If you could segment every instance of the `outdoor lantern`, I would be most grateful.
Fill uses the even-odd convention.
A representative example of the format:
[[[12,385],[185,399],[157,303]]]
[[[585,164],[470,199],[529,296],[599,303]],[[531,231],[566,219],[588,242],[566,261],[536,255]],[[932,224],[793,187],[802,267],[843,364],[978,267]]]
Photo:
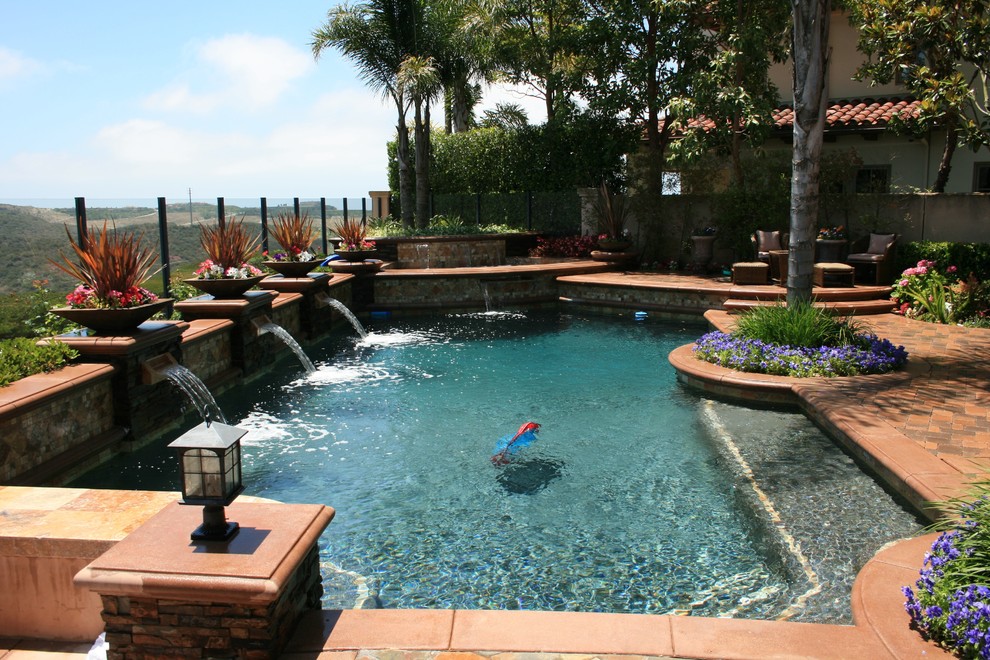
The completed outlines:
[[[241,471],[241,454],[240,439],[248,432],[239,428],[216,422],[208,424],[204,422],[168,445],[178,452],[182,475],[182,505],[204,505],[202,525],[192,532],[191,537],[193,541],[227,541],[238,532],[238,523],[226,521],[224,507],[232,502],[243,490]]]

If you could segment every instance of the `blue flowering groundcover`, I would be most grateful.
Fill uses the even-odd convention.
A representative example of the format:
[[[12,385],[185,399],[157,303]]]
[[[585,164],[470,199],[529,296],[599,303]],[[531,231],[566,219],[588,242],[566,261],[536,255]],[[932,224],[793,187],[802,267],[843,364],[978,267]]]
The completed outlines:
[[[987,517],[990,513],[990,502],[984,497],[965,507],[968,513],[956,529],[942,533],[926,555],[915,588],[903,587],[903,592],[907,599],[905,607],[916,627],[932,639],[964,658],[990,658],[990,557],[990,533]]]
[[[890,341],[871,334],[857,335],[857,343],[845,346],[810,348],[772,344],[757,340],[743,339],[714,330],[698,339],[694,348],[695,356],[702,360],[739,371],[796,377],[843,376],[884,373],[898,369],[906,363],[908,355],[903,346],[894,346]]]

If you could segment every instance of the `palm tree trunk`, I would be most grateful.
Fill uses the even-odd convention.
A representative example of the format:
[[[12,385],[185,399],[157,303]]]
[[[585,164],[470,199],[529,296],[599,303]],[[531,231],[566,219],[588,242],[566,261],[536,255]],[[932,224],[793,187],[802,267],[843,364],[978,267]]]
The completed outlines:
[[[415,188],[416,214],[416,227],[425,228],[429,225],[429,202],[430,186],[429,169],[430,165],[429,102],[418,98],[415,103],[415,159],[416,181]]]
[[[397,158],[399,181],[400,212],[403,226],[411,229],[414,225],[414,190],[409,161],[410,151],[408,127],[405,122],[405,116],[401,114],[397,126]]]
[[[811,299],[815,233],[819,204],[819,164],[822,145],[827,99],[826,88],[826,74],[828,63],[828,42],[830,11],[830,0],[792,0],[794,26],[792,46],[792,59],[794,63],[794,119],[787,299],[788,304]]]

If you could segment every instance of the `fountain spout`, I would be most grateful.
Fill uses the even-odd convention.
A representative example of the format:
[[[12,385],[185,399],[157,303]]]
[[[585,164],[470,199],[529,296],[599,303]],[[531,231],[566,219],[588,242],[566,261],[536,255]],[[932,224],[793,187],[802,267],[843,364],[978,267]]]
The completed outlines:
[[[141,362],[142,382],[147,385],[152,385],[165,380],[169,381],[186,395],[189,400],[196,408],[205,422],[209,424],[215,421],[226,423],[226,419],[212,394],[204,383],[190,370],[179,364],[171,354],[165,353]]]
[[[298,358],[306,373],[314,373],[316,368],[301,346],[290,333],[281,326],[271,321],[267,315],[260,315],[252,320],[252,324],[255,330],[257,336],[270,333],[275,336],[289,347]]]
[[[326,292],[322,292],[316,296],[317,304],[322,307],[331,306],[344,316],[362,339],[367,337],[368,333],[364,327],[356,317],[346,305],[337,299],[330,296]]]

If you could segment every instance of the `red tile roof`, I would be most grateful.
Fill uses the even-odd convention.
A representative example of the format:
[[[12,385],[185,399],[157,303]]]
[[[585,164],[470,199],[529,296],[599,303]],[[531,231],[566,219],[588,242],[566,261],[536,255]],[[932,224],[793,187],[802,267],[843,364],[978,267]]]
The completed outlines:
[[[918,115],[920,102],[910,97],[904,98],[890,98],[842,100],[830,103],[826,111],[826,130],[873,128],[882,128],[893,118],[897,116],[908,118]],[[791,106],[781,106],[772,111],[773,129],[787,131],[792,129],[794,112]],[[687,120],[688,129],[700,128],[706,131],[714,129],[714,122],[706,117],[701,116]]]

